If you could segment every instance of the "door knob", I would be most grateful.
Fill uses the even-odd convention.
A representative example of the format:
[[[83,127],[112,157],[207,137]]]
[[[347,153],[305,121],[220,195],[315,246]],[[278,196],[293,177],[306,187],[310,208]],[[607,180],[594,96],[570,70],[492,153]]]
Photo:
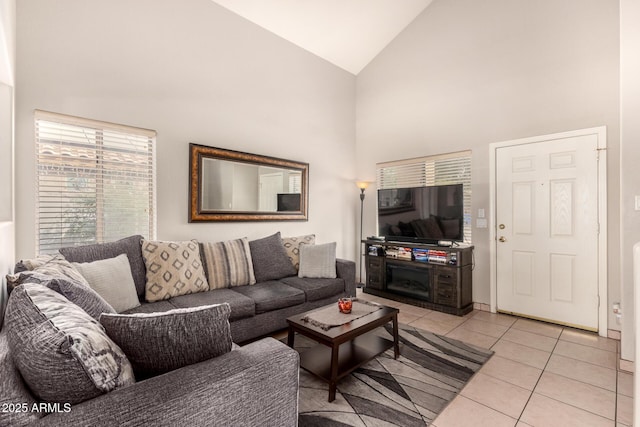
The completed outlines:
[[[503,236],[501,236],[498,240],[501,242],[506,242],[506,238]]]

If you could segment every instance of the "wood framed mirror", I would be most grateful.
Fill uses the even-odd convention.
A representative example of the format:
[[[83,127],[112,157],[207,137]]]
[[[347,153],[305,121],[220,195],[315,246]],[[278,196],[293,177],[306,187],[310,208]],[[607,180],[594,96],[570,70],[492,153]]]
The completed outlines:
[[[189,222],[226,221],[267,221],[308,220],[308,163],[294,161],[218,148],[190,143],[190,167]]]

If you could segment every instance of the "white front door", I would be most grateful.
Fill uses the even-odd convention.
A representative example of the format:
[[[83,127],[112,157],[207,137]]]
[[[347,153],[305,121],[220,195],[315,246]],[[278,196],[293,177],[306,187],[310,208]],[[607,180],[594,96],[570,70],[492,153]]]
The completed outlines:
[[[495,193],[496,209],[496,304],[498,310],[592,330],[598,330],[599,263],[598,214],[598,135],[592,134],[547,140],[497,148],[495,161],[496,183]]]

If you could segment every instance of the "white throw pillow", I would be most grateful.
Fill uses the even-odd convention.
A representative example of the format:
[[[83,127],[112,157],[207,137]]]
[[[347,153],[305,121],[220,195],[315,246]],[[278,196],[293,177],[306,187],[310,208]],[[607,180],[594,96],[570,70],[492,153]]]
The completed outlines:
[[[88,263],[71,263],[88,282],[90,287],[94,290],[119,313],[131,309],[140,305],[132,275],[127,255],[122,254],[114,258],[100,260]]]
[[[319,245],[300,245],[300,265],[298,277],[303,278],[336,278],[336,242]]]

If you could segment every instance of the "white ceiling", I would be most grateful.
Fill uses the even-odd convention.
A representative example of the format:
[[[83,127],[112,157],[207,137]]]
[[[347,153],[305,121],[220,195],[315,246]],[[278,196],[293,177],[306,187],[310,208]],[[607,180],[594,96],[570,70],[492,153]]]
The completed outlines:
[[[322,58],[356,75],[394,38],[428,6],[432,0],[211,0],[216,3]]]

